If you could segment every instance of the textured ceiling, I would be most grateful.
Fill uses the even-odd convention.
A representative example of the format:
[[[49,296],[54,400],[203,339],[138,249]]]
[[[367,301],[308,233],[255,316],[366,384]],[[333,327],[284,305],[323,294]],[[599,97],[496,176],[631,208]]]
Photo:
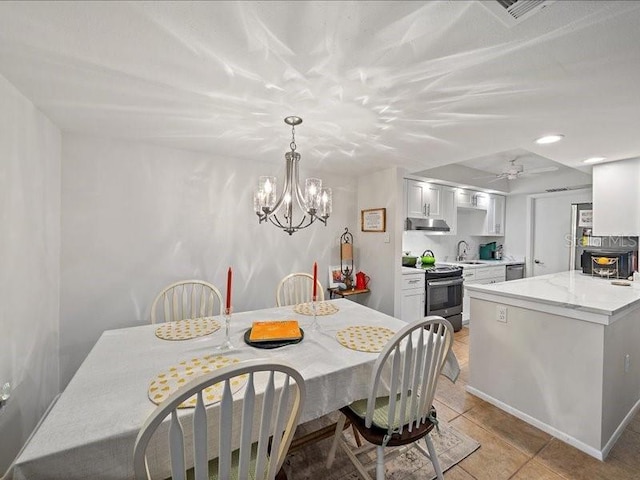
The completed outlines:
[[[415,172],[446,164],[490,156],[494,153],[522,149],[571,167],[580,167],[586,157],[601,155],[613,160],[640,155],[640,1],[560,1],[554,3],[520,24],[509,28],[478,2],[452,1],[335,2],[0,2],[0,72],[64,131],[118,137],[207,152],[237,160],[250,159],[280,165],[290,140],[290,130],[281,119],[294,113],[305,120],[295,133],[303,169],[334,170],[352,175],[396,164]],[[537,147],[532,140],[547,132],[563,132],[567,138],[559,144]]]

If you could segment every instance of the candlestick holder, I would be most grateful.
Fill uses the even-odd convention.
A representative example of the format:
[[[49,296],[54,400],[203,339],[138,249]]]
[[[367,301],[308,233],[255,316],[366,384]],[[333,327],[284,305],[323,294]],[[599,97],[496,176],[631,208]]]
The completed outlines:
[[[317,301],[316,297],[314,297],[311,303],[311,308],[313,317],[313,321],[311,325],[311,329],[314,331],[318,331],[321,329],[320,325],[317,321]]]
[[[230,350],[235,348],[231,342],[230,335],[230,325],[232,309],[230,308],[225,308],[223,314],[225,322],[225,339],[223,343],[217,347],[220,350]]]

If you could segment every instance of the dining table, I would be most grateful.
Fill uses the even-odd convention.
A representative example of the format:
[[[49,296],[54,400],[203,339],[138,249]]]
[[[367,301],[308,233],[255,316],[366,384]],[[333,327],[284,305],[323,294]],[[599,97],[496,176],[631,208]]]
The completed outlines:
[[[169,340],[158,337],[159,325],[153,324],[104,331],[72,379],[42,420],[8,472],[7,479],[21,480],[58,479],[133,479],[133,452],[135,440],[144,422],[157,406],[150,399],[150,382],[172,366],[213,355],[236,361],[261,359],[287,362],[300,372],[305,381],[306,397],[299,423],[319,418],[355,401],[369,396],[371,370],[379,353],[353,349],[340,342],[340,333],[350,328],[372,327],[397,331],[407,324],[403,321],[347,299],[338,299],[321,302],[330,312],[315,317],[294,306],[287,306],[235,313],[231,317],[229,323],[229,337],[234,348],[225,351],[218,348],[225,340],[225,320],[223,316],[214,317],[220,326],[215,332],[184,340]],[[257,348],[244,342],[245,334],[255,321],[297,320],[303,332],[303,341],[271,349]],[[454,354],[450,351],[443,368],[443,374],[455,381],[460,370]],[[156,473],[161,476],[166,473],[168,459],[164,452],[148,451],[162,467]]]

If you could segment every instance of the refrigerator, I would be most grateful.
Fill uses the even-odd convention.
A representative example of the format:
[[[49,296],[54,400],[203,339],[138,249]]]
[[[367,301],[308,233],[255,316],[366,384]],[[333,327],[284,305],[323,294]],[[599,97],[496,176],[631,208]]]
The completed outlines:
[[[581,259],[585,249],[592,251],[601,249],[610,252],[623,252],[631,250],[637,251],[638,247],[638,237],[606,237],[592,235],[592,224],[593,214],[592,203],[576,203],[571,206],[572,210],[571,221],[571,244],[573,252],[570,258],[570,270],[582,270]]]

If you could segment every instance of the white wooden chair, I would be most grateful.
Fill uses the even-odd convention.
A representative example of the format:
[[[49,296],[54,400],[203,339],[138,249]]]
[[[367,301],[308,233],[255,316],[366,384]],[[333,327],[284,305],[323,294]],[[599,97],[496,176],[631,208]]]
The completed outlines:
[[[313,287],[313,275],[306,273],[292,273],[283,278],[278,285],[276,295],[276,300],[277,306],[281,306],[294,305],[312,301]],[[321,283],[317,279],[317,301],[324,301],[324,292]]]
[[[161,423],[170,416],[168,434],[172,480],[183,480],[187,478],[198,480],[218,479],[222,480],[237,479],[241,480],[256,479],[265,480],[286,479],[286,474],[280,470],[294,434],[305,399],[305,387],[303,377],[289,364],[275,362],[265,363],[262,359],[238,363],[198,377],[185,385],[168,397],[148,418],[138,434],[134,448],[134,468],[136,480],[151,480],[147,451],[150,440]],[[223,394],[216,417],[211,406],[205,408],[202,393],[205,388],[223,381]],[[242,396],[241,418],[234,418],[232,405],[234,400],[231,385],[233,378],[248,373],[246,385],[235,395],[237,400]],[[191,415],[178,415],[177,406],[195,394],[198,402]],[[219,447],[214,459],[210,459],[208,439],[209,434],[217,434]],[[265,377],[266,385],[261,402],[256,395],[256,376],[261,374]],[[232,451],[232,435],[233,431],[238,431],[239,448]],[[218,426],[218,432],[209,432],[207,416],[215,416],[208,423]],[[193,437],[183,435],[183,426],[192,427]],[[240,428],[234,428],[234,421]],[[236,414],[240,408],[236,405]]]
[[[219,315],[223,314],[223,301],[221,293],[215,286],[207,282],[199,280],[184,280],[172,284],[163,289],[156,297],[151,308],[151,324],[185,319]]]
[[[341,409],[342,415],[337,425],[333,443],[328,456],[327,465],[329,469],[334,461],[336,449],[339,444],[357,469],[363,479],[372,479],[366,471],[374,465],[363,465],[358,458],[360,454],[376,448],[376,480],[385,479],[385,447],[413,444],[432,461],[438,480],[444,479],[429,432],[438,424],[432,404],[440,372],[453,342],[453,328],[449,322],[441,317],[432,316],[410,323],[393,336],[379,355],[371,375],[371,389],[368,397]],[[361,434],[371,444],[353,450],[346,442],[342,432],[347,417]],[[427,450],[417,443],[422,437],[425,441]],[[383,370],[389,378],[386,382],[382,377]]]

